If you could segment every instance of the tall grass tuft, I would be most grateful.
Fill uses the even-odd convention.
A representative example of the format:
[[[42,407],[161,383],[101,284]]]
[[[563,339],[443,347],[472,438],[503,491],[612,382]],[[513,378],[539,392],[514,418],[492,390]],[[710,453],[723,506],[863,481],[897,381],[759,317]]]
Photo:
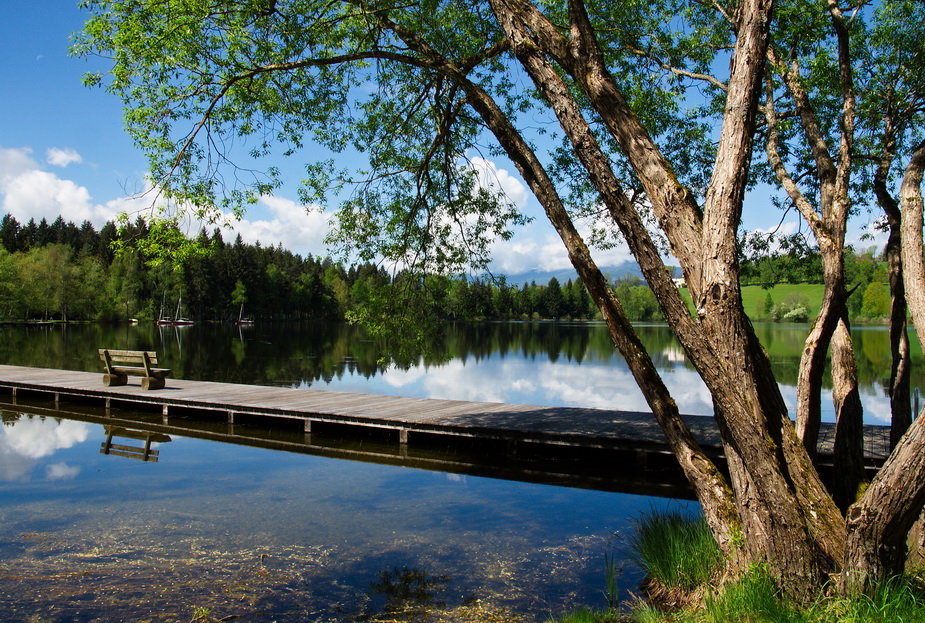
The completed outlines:
[[[864,623],[872,621],[879,623],[925,623],[925,591],[920,583],[916,582],[914,578],[905,577],[882,582],[876,585],[870,592],[842,598],[832,598],[818,601],[807,608],[812,622]]]
[[[725,586],[720,593],[714,595],[708,594],[705,599],[705,610],[703,620],[707,623],[725,623],[733,621],[744,623],[801,623],[811,621],[798,610],[787,604],[780,596],[779,589],[767,572],[761,569],[754,569],[734,583]]]
[[[647,574],[647,580],[656,584],[664,590],[689,592],[707,584],[722,562],[722,555],[703,516],[692,516],[678,512],[655,511],[644,514],[636,524],[636,531],[629,540],[634,559]]]

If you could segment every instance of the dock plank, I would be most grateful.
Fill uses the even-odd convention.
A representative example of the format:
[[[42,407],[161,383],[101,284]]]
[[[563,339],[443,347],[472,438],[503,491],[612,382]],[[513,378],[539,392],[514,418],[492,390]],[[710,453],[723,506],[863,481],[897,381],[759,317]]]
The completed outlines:
[[[137,383],[114,387],[103,386],[101,373],[0,365],[0,387],[47,392],[160,406],[168,411],[172,407],[327,421],[453,434],[507,436],[513,439],[543,439],[558,443],[594,446],[610,444],[626,447],[635,444],[649,446],[666,445],[665,438],[652,413],[572,407],[559,407],[359,394],[322,389],[270,386],[258,386],[174,379],[163,389],[147,392]],[[719,450],[722,442],[712,417],[684,416],[692,431],[703,445]],[[888,453],[888,427],[866,426],[866,457],[881,462]],[[824,425],[820,453],[831,453],[831,425]]]

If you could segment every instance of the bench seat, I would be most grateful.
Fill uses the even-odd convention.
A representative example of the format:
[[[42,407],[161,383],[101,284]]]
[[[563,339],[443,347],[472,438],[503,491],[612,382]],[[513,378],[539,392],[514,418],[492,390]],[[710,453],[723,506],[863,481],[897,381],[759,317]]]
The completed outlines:
[[[143,377],[141,384],[143,389],[160,389],[164,387],[166,378],[170,376],[172,371],[168,369],[155,367],[157,363],[157,356],[155,351],[138,351],[103,349],[98,350],[105,367],[103,382],[105,386],[119,386],[127,384],[128,375]],[[122,364],[142,364],[140,365],[124,365]]]

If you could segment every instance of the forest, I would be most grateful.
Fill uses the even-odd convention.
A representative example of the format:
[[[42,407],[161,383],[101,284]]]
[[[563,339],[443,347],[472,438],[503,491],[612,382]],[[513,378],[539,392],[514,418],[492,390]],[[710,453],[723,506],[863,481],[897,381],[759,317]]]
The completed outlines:
[[[78,226],[59,217],[50,224],[44,219],[21,224],[8,213],[0,223],[0,320],[119,321],[134,319],[141,321],[174,315],[181,303],[183,316],[199,321],[235,321],[242,313],[251,319],[269,320],[296,319],[341,320],[401,284],[404,276],[371,263],[346,266],[327,257],[302,257],[280,247],[245,244],[239,235],[231,244],[223,239],[221,229],[200,233],[197,240],[205,251],[179,265],[152,262],[137,243],[149,233],[142,218],[121,229],[110,221],[98,233],[88,221]],[[596,310],[584,287],[575,279],[562,284],[554,277],[546,284],[509,285],[504,278],[456,276],[429,276],[421,286],[435,317],[448,320],[594,319]],[[632,287],[647,291],[647,287],[634,283]]]
[[[110,221],[99,232],[87,221],[78,226],[59,217],[50,224],[44,219],[23,224],[7,213],[0,222],[0,321],[46,320],[97,321],[154,320],[163,315],[174,315],[182,301],[182,314],[197,321],[235,321],[241,313],[252,319],[308,319],[343,320],[401,283],[404,276],[371,263],[346,266],[327,257],[302,257],[280,247],[244,243],[240,236],[227,244],[220,229],[198,234],[204,253],[178,266],[167,263],[153,264],[135,242],[149,233],[142,218],[121,230]],[[547,283],[508,284],[506,276],[427,276],[422,289],[435,318],[446,320],[588,320],[600,317],[585,288],[577,279],[562,284],[554,277]],[[813,285],[821,284],[818,251],[806,248],[742,259],[742,281],[746,310],[755,320],[807,322],[819,309]],[[847,301],[851,319],[877,321],[888,317],[890,303],[886,261],[871,248],[857,254],[850,247],[845,254],[846,273],[854,291]],[[612,282],[629,318],[638,321],[661,321],[663,317],[653,293],[640,277],[626,276]],[[774,289],[779,284],[807,285],[777,294]]]

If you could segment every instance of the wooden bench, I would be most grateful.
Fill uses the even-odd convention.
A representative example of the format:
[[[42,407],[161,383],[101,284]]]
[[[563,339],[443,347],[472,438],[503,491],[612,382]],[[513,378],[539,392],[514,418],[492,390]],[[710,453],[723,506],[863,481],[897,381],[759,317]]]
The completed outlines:
[[[119,427],[104,426],[107,436],[107,440],[101,443],[100,454],[112,455],[140,460],[147,462],[159,462],[159,450],[151,448],[152,442],[162,443],[171,442],[171,437],[165,434],[136,430],[132,430]],[[144,447],[133,446],[113,443],[114,437],[138,440],[144,442]]]
[[[142,376],[141,387],[147,390],[160,389],[164,387],[166,378],[171,374],[171,369],[158,368],[154,367],[157,363],[157,354],[152,351],[136,351],[99,349],[100,358],[104,362],[105,370],[102,383],[106,386],[116,386],[127,385],[127,375]],[[122,364],[137,364],[132,366]]]

